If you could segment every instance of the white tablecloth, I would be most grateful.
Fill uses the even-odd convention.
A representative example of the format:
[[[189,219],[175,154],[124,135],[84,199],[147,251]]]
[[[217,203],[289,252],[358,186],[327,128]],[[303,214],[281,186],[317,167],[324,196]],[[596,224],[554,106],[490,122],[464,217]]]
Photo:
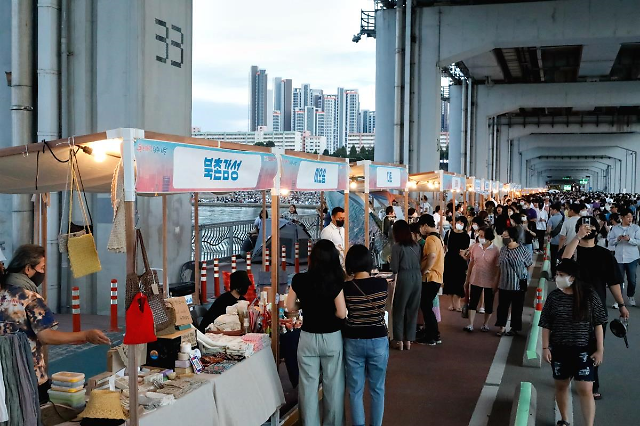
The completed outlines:
[[[196,377],[207,380],[204,385],[179,399],[173,404],[143,415],[140,419],[140,426],[174,426],[178,425],[217,426],[261,426],[285,401],[284,394],[271,350],[267,347],[239,363],[220,375],[201,374]],[[76,423],[66,423],[60,426],[72,426]]]

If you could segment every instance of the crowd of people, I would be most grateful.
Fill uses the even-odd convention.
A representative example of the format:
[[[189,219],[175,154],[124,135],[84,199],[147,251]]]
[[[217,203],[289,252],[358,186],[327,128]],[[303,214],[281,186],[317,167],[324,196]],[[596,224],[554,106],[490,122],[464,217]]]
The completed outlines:
[[[255,204],[262,204],[262,191],[247,191],[245,192],[235,192],[221,195],[211,194],[209,197],[200,199],[201,202],[228,203]],[[316,206],[320,204],[320,194],[316,192],[291,191],[285,196],[281,196],[280,201],[283,204],[296,204],[306,206]],[[266,193],[267,203],[270,203],[271,199],[270,193]]]
[[[573,192],[525,196],[517,199],[490,200],[481,206],[450,202],[443,213],[432,208],[426,197],[410,209],[408,220],[397,220],[393,205],[384,210],[383,231],[391,241],[389,266],[395,277],[394,293],[389,294],[386,281],[375,276],[371,253],[363,245],[354,245],[345,253],[344,229],[346,220],[343,209],[336,206],[311,253],[309,271],[294,276],[287,304],[289,310],[302,309],[305,315],[298,355],[301,377],[299,391],[302,418],[305,425],[320,425],[317,386],[322,379],[324,396],[324,424],[342,424],[344,392],[348,392],[353,425],[366,425],[362,399],[366,381],[372,400],[369,424],[382,425],[385,374],[390,350],[410,350],[413,344],[436,346],[444,343],[434,309],[442,295],[448,310],[468,313],[468,323],[461,332],[475,333],[478,313],[481,317],[479,331],[500,336],[518,336],[523,330],[523,309],[536,254],[543,253],[548,241],[552,252],[550,281],[557,287],[549,295],[538,324],[543,330],[543,358],[551,364],[556,386],[556,397],[562,418],[557,425],[567,425],[569,383],[575,380],[586,425],[592,425],[595,417],[595,401],[602,397],[597,369],[604,359],[604,337],[608,319],[606,302],[607,288],[623,321],[629,317],[628,305],[635,306],[636,270],[640,252],[640,228],[635,223],[640,212],[640,199],[629,195],[585,194]],[[392,330],[386,330],[385,304],[392,297]],[[624,275],[627,279],[626,299],[623,294]]]

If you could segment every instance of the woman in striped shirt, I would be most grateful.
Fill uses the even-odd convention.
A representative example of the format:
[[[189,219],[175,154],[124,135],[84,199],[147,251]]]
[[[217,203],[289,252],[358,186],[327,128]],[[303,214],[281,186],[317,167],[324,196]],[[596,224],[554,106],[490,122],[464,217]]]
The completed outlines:
[[[346,368],[346,382],[349,396],[352,422],[354,426],[366,425],[363,398],[365,380],[368,381],[371,402],[370,425],[377,426],[382,425],[384,409],[385,380],[389,351],[388,333],[384,316],[387,298],[387,283],[385,279],[369,276],[372,269],[372,257],[368,249],[362,245],[354,245],[349,249],[345,261],[346,273],[353,278],[344,284],[343,288],[348,314],[343,332]]]
[[[496,326],[500,328],[497,336],[515,336],[522,330],[522,315],[527,286],[528,269],[533,263],[531,252],[518,242],[518,230],[515,226],[504,231],[503,236],[503,247],[500,252],[499,262],[500,268],[500,273],[498,289],[499,302],[497,310],[497,319]],[[507,333],[506,325],[511,307],[511,328]]]

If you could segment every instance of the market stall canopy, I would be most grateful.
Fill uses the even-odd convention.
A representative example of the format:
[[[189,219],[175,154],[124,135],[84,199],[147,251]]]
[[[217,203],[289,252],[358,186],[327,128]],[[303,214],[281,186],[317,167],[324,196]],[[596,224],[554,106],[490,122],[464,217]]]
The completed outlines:
[[[350,185],[352,190],[360,192],[368,192],[393,189],[400,190],[407,190],[408,176],[407,166],[373,162],[369,160],[358,161],[358,162],[350,168],[349,176],[351,181]]]
[[[64,191],[67,185],[67,179],[69,172],[69,165],[70,149],[77,151],[78,166],[86,192],[110,192],[113,173],[120,160],[119,140],[108,140],[105,132],[81,137],[27,145],[0,149],[0,193],[11,194],[26,194]],[[115,154],[111,149],[116,146]]]
[[[343,191],[348,189],[349,166],[348,161],[344,159],[313,154],[308,154],[292,151],[286,151],[281,156],[281,173],[280,184],[281,190],[312,191]]]
[[[437,192],[441,191],[441,187],[442,177],[443,172],[440,170],[437,171],[423,172],[411,174],[409,178],[411,182],[415,182],[416,186],[416,190],[424,192]]]
[[[138,176],[145,176],[137,182],[138,194],[148,194],[190,192],[201,190],[205,192],[271,188],[277,169],[277,162],[269,148],[257,147],[231,143],[161,134],[153,132],[145,132],[145,138],[136,140],[135,156]],[[107,136],[112,132],[100,132],[93,134],[22,146],[0,149],[0,193],[13,194],[43,193],[64,191],[67,185],[68,162],[71,148],[77,153],[77,161],[85,191],[95,193],[110,193],[114,172],[121,159],[121,149],[122,139]],[[260,161],[260,176],[255,178],[250,176],[255,169],[248,166]],[[209,180],[205,160],[211,159],[211,178]],[[215,159],[223,161],[218,174],[216,167]],[[190,182],[191,174],[198,175],[199,181]],[[238,173],[238,179],[234,180],[231,175],[234,171]],[[199,163],[193,162],[195,157],[199,158]],[[172,174],[165,173],[170,167]],[[250,177],[241,180],[239,176]]]

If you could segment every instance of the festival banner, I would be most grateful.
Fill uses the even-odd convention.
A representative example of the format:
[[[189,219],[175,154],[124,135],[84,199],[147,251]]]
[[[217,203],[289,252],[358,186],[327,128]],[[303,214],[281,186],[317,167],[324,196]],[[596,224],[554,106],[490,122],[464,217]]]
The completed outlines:
[[[457,176],[451,174],[443,173],[442,179],[443,181],[441,186],[443,191],[448,191],[448,190],[456,192],[461,192],[465,186],[463,183],[463,177]]]
[[[483,188],[483,185],[482,180],[475,178],[474,181],[474,190],[477,194],[478,193],[482,192]]]
[[[492,186],[492,181],[490,180],[484,180],[484,185],[483,192],[487,193],[487,194],[491,192]]]
[[[146,139],[137,139],[134,144],[137,174],[136,189],[138,193],[214,192],[224,192],[244,190],[263,190],[272,188],[277,171],[277,160],[274,154],[257,152],[241,151]]]
[[[382,166],[384,165],[369,164],[369,191],[392,189],[406,189],[408,178],[408,173],[406,167]]]
[[[305,191],[329,191],[346,190],[348,183],[348,165],[345,161],[339,162],[332,162],[317,160],[311,160],[288,155],[281,155],[281,165],[282,169],[280,185],[282,189]]]

